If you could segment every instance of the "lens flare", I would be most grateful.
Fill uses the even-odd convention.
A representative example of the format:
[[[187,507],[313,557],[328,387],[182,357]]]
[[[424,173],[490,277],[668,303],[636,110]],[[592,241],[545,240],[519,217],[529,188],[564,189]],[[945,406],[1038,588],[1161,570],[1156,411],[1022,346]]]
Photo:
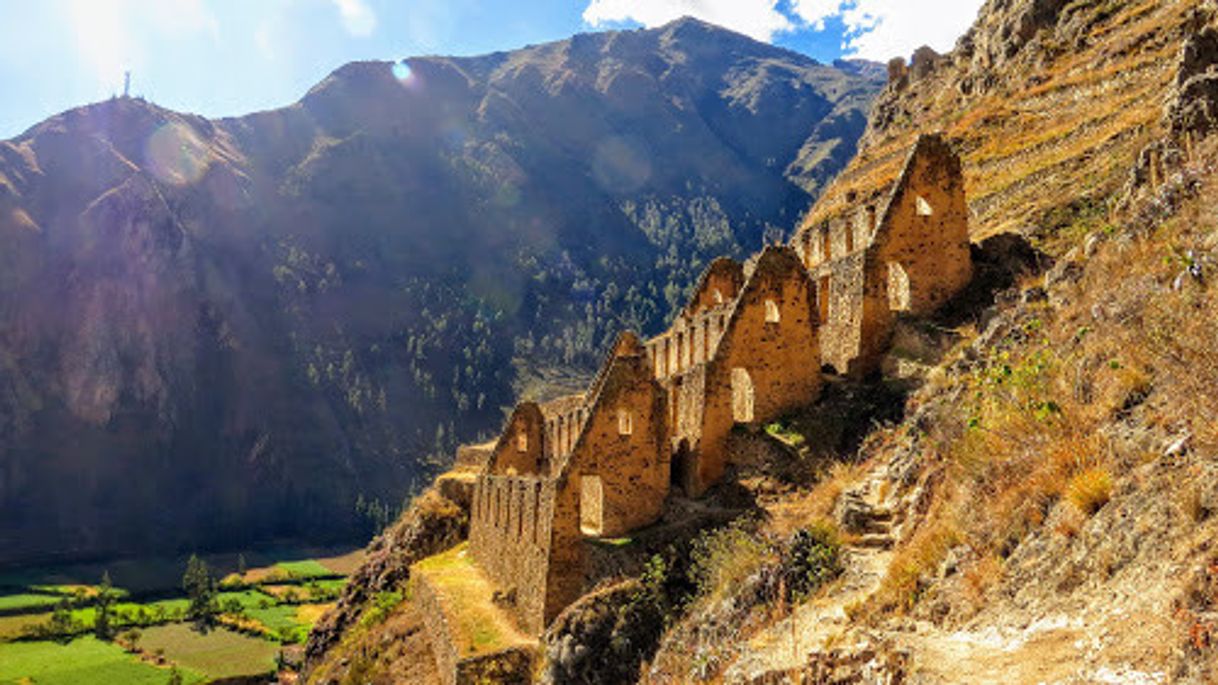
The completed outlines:
[[[595,179],[604,190],[614,194],[627,194],[637,191],[650,180],[652,173],[652,166],[647,146],[641,141],[632,138],[615,136],[600,142],[596,147],[592,162],[592,170]]]
[[[151,173],[159,180],[167,184],[178,185],[191,184],[201,179],[212,161],[207,147],[191,128],[182,123],[172,122],[161,126],[149,137],[144,150],[146,164]]]
[[[406,60],[402,60],[393,64],[392,69],[394,77],[400,81],[406,81],[412,77],[412,71]]]

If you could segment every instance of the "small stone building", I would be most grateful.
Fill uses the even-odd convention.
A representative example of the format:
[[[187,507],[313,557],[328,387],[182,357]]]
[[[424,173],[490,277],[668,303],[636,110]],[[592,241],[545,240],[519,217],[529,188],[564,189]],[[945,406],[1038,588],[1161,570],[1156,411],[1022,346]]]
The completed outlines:
[[[837,373],[859,376],[875,371],[890,341],[895,318],[902,314],[921,316],[933,313],[959,292],[972,278],[967,205],[959,157],[939,135],[921,135],[895,182],[881,185],[862,198],[853,190],[839,204],[839,212],[804,225],[792,241],[816,283],[820,296],[821,356]]]
[[[644,342],[631,332],[620,335],[588,392],[542,404],[524,402],[515,408],[476,479],[471,499],[470,550],[476,562],[500,589],[524,632],[538,634],[591,584],[587,546],[591,539],[620,537],[658,521],[674,491],[696,498],[722,479],[732,460],[727,441],[735,426],[762,426],[816,400],[822,387],[822,364],[843,373],[862,374],[877,369],[897,316],[930,314],[954,296],[971,278],[966,206],[959,159],[939,136],[922,136],[897,181],[824,221],[801,228],[790,246],[770,246],[744,264],[722,257],[707,267],[688,304],[665,333]]]

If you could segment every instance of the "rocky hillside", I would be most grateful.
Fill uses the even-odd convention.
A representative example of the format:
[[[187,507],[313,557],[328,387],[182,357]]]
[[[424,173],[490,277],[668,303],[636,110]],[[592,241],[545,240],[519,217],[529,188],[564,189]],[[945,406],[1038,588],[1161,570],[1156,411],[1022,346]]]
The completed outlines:
[[[989,0],[969,33],[948,56],[920,50],[911,66],[895,61],[856,158],[808,214],[808,224],[872,193],[890,179],[916,134],[943,128],[963,153],[971,203],[978,280],[967,294],[930,321],[902,321],[883,380],[857,388],[835,380],[819,403],[767,430],[787,447],[771,463],[741,473],[735,486],[700,503],[705,507],[747,506],[734,524],[674,544],[650,559],[645,573],[596,592],[563,612],[541,642],[543,683],[1213,683],[1218,676],[1218,480],[1218,363],[1214,342],[1218,308],[1212,272],[1218,262],[1218,136],[1218,6],[1203,0]],[[371,649],[360,661],[351,650],[378,642],[375,633],[353,630],[344,641],[315,635],[313,682],[352,682],[337,664],[367,665],[387,652]],[[357,616],[358,597],[349,593],[343,612]],[[370,668],[403,667],[401,654]],[[905,387],[910,394],[896,401],[881,394]]]
[[[872,64],[825,65],[696,21],[681,21],[655,30],[598,34],[481,57],[357,63],[341,67],[291,107],[213,122],[134,99],[116,99],[63,113],[0,145],[0,563],[43,557],[238,545],[272,537],[332,538],[367,533],[355,505],[377,518],[430,477],[456,444],[496,428],[518,392],[535,393],[592,362],[610,334],[625,326],[651,331],[663,320],[710,256],[754,250],[766,232],[787,229],[829,179],[852,157],[868,105],[882,85]]]

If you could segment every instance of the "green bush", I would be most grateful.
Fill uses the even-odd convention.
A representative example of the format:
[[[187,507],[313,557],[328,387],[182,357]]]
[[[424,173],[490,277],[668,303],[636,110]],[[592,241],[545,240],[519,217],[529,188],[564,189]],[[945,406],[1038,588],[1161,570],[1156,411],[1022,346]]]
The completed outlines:
[[[360,625],[365,627],[381,623],[387,618],[389,614],[403,599],[403,595],[399,592],[380,592],[372,600],[360,620]]]
[[[830,524],[821,522],[800,530],[793,535],[784,555],[784,577],[789,601],[800,602],[814,594],[824,585],[837,577],[842,571],[840,554],[841,544],[837,531]]]

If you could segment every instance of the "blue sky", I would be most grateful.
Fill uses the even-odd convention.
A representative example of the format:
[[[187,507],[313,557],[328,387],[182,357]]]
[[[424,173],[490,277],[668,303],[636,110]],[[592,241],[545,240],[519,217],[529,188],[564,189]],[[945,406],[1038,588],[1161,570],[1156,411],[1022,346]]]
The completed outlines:
[[[881,60],[907,54],[923,43],[946,52],[975,16],[982,0],[36,0],[0,0],[0,139],[14,136],[54,113],[121,92],[124,70],[133,71],[132,91],[168,108],[216,117],[241,114],[290,104],[340,64],[359,59],[393,59],[422,54],[478,54],[563,38],[581,31],[657,25],[688,14],[827,61],[843,55]]]

